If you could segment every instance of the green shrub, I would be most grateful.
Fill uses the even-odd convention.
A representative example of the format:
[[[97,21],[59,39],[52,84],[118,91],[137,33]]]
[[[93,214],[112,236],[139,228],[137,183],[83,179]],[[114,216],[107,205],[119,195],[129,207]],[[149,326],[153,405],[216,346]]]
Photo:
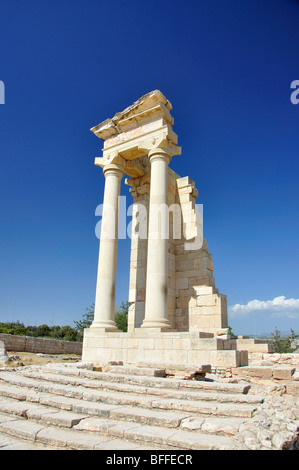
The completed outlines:
[[[284,353],[291,353],[295,350],[290,346],[295,336],[294,332],[291,328],[291,332],[290,336],[283,337],[281,336],[281,332],[275,327],[274,333],[271,333],[272,338],[273,339],[269,342],[274,345],[274,352],[277,353],[283,354]]]

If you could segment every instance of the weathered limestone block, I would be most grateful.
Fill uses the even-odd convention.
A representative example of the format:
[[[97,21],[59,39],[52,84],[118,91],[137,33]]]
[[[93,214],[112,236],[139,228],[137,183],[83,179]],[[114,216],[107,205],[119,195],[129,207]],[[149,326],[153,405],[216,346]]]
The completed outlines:
[[[286,385],[286,393],[299,397],[299,382],[288,382]]]
[[[274,345],[265,343],[259,342],[259,340],[247,338],[239,338],[235,340],[236,345],[236,349],[245,349],[249,351],[249,352],[260,353],[270,353],[274,351]]]
[[[283,380],[291,380],[294,373],[296,369],[295,368],[287,367],[278,367],[273,369],[273,377],[274,379]]]
[[[250,377],[254,377],[262,379],[268,379],[272,378],[272,369],[271,367],[259,366],[246,366],[239,369],[234,369],[233,372],[236,375],[246,376]]]
[[[199,295],[196,300],[198,306],[190,308],[189,318],[190,324],[190,329],[195,330],[210,332],[216,335],[219,330],[227,327],[227,303],[226,296],[219,294],[212,294],[208,295]]]

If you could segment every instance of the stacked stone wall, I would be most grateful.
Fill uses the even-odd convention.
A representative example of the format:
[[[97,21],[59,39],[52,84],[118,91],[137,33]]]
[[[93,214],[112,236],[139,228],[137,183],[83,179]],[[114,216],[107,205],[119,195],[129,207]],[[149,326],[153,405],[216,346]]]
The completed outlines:
[[[0,333],[0,341],[3,341],[6,351],[27,352],[39,353],[52,354],[76,354],[81,355],[82,351],[82,342],[75,342],[59,340],[48,338],[40,338],[24,336],[20,336]]]
[[[299,353],[281,353],[283,354],[275,353],[269,353],[249,352],[248,356],[249,360],[249,365],[255,365],[253,364],[262,365],[286,365],[297,366],[299,369]]]

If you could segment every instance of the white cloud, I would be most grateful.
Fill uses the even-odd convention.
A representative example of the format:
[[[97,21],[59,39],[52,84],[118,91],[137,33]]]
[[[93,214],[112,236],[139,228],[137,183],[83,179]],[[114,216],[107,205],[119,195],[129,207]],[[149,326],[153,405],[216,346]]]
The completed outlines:
[[[282,317],[294,319],[299,318],[299,299],[290,298],[288,299],[284,296],[275,297],[273,300],[262,301],[258,300],[253,300],[244,305],[240,304],[236,304],[229,307],[229,312],[230,316],[234,318],[239,317],[249,316],[253,314],[265,314],[271,317]]]

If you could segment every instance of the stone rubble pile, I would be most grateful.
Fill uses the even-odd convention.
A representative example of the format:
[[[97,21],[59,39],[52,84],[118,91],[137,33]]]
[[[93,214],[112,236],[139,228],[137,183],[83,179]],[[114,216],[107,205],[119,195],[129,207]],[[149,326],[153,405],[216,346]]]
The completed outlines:
[[[266,396],[264,401],[258,408],[250,421],[245,421],[240,427],[235,437],[250,450],[279,450],[283,448],[286,443],[296,439],[299,434],[299,397],[285,394],[285,388],[282,384],[266,389],[266,393],[271,393]]]

